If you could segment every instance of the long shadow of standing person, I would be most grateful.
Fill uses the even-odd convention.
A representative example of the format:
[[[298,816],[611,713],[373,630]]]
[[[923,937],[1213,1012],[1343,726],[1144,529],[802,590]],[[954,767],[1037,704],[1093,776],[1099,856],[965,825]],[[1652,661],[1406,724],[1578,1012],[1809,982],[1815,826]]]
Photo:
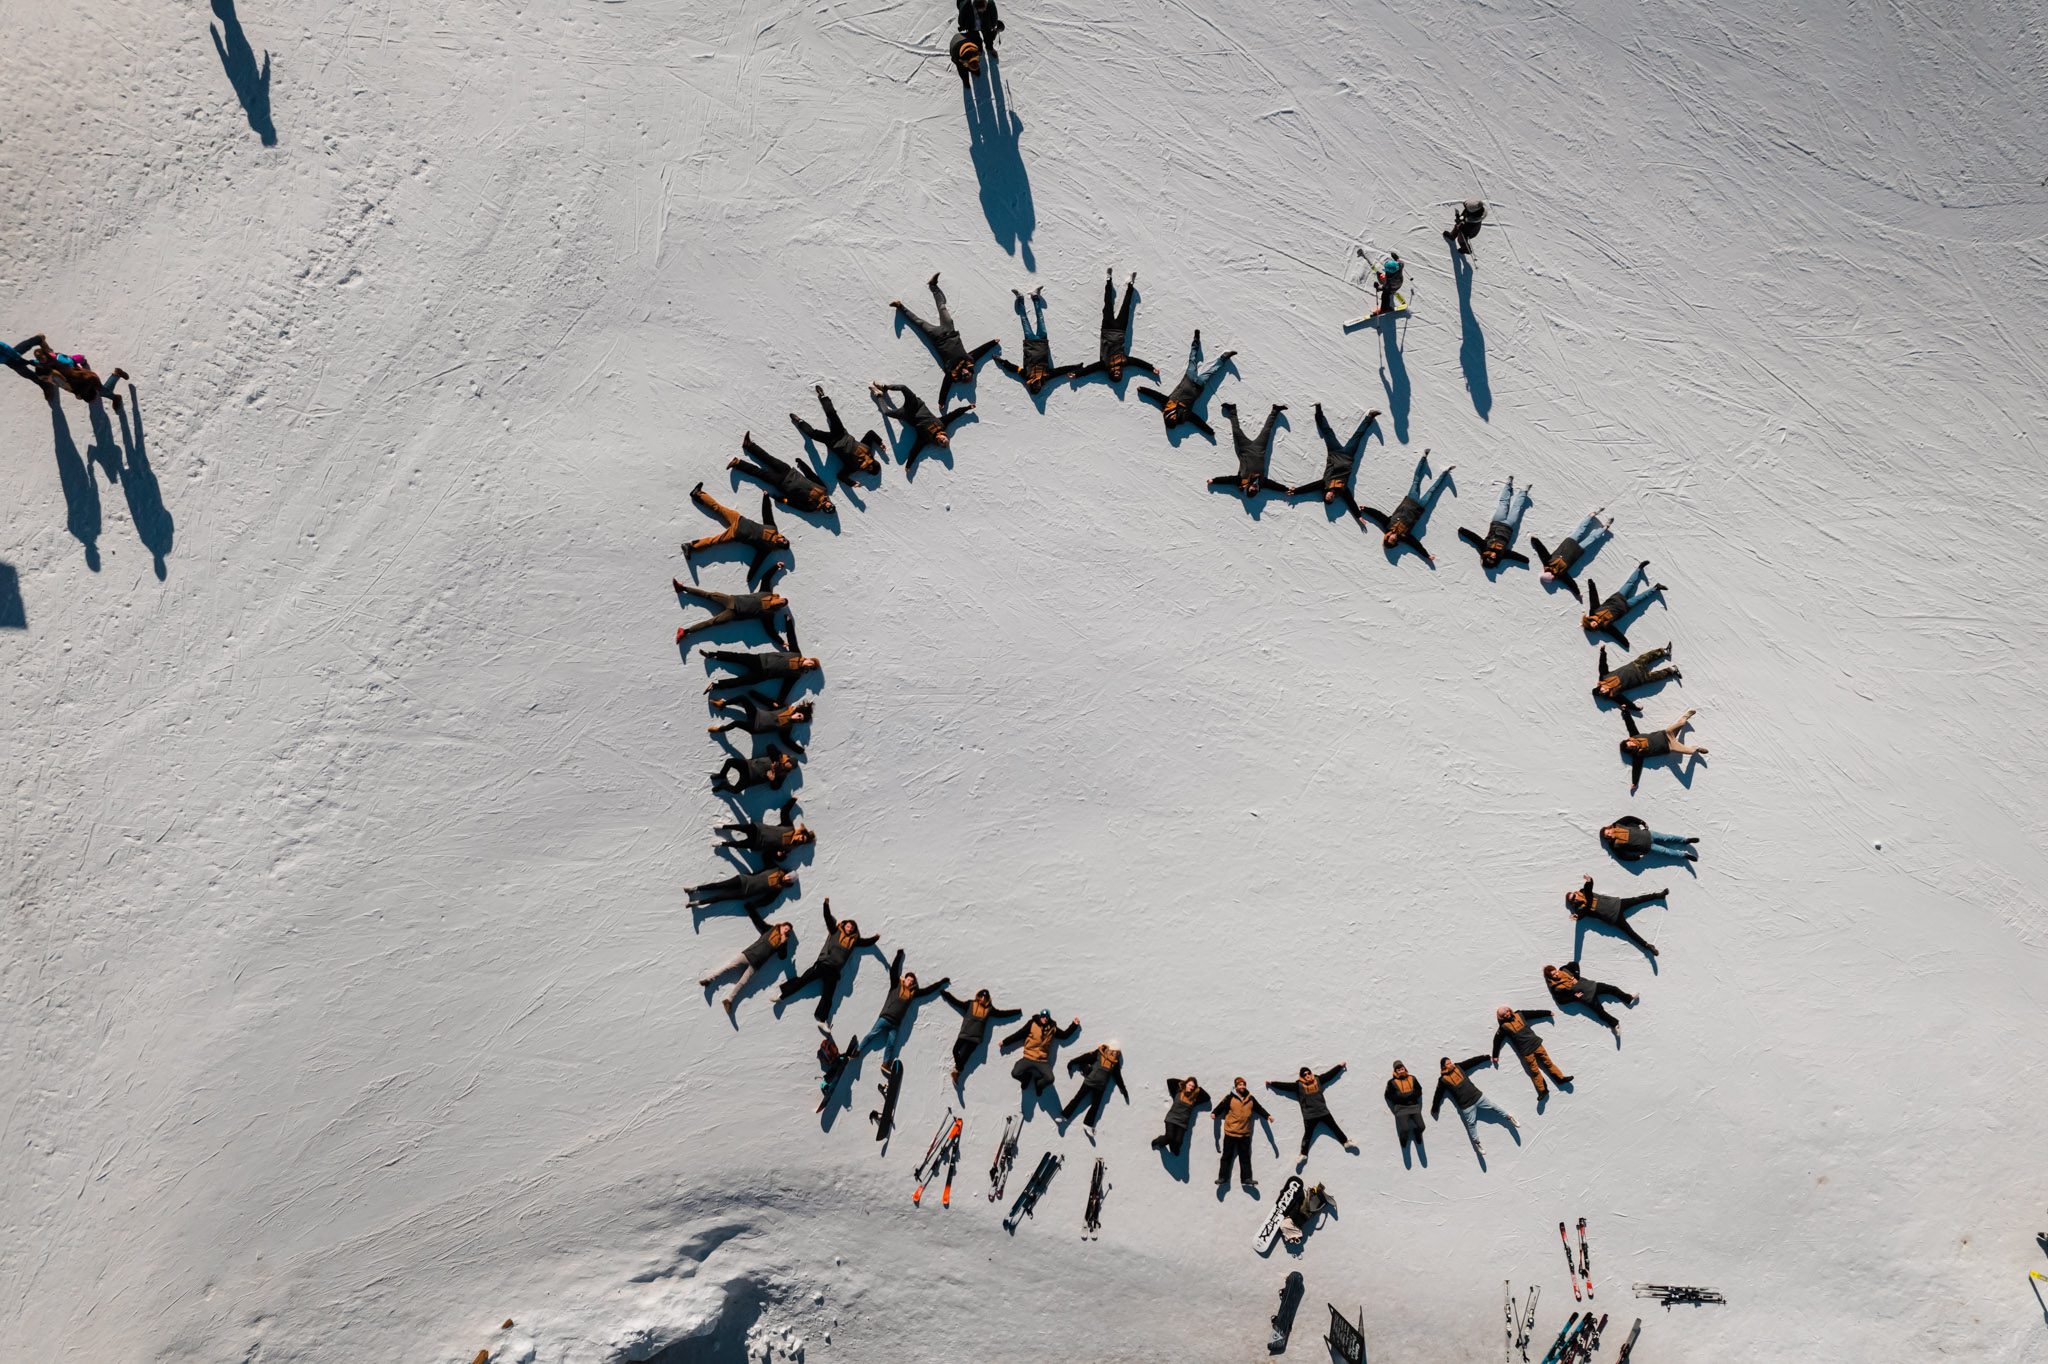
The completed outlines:
[[[131,384],[128,404],[117,412],[125,460],[122,483],[128,508],[140,540],[153,556],[155,576],[161,581],[167,577],[166,557],[174,544],[174,520],[163,503],[159,484],[148,457],[138,394]]]
[[[270,55],[266,49],[260,69],[235,10],[234,0],[212,0],[212,11],[221,22],[220,29],[208,26],[226,74],[251,126],[265,146],[276,146],[277,137],[270,110]]]
[[[1460,365],[1477,414],[1483,420],[1489,420],[1492,400],[1488,375],[1484,333],[1472,307],[1473,270],[1465,255],[1453,253],[1452,264],[1458,297],[1461,325]]]
[[[84,547],[87,566],[97,573],[101,566],[97,543],[102,527],[102,507],[97,483],[73,440],[60,403],[53,399],[49,404],[53,428],[53,443],[60,481],[67,505],[67,529]]]
[[[1019,256],[1027,271],[1035,272],[1035,257],[1030,243],[1036,224],[1032,192],[1019,144],[1023,122],[1009,107],[997,64],[991,52],[980,73],[962,88],[963,108],[970,128],[970,154],[977,175],[981,207],[996,242],[1008,253]]]

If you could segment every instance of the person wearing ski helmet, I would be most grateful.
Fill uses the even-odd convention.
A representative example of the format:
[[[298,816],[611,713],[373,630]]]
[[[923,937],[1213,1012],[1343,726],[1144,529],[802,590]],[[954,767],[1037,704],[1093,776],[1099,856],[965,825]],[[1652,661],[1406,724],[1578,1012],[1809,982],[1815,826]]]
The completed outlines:
[[[1221,1159],[1216,1183],[1219,1190],[1228,1187],[1233,1160],[1237,1164],[1240,1185],[1248,1191],[1256,1188],[1251,1165],[1252,1134],[1254,1123],[1261,1120],[1270,1122],[1270,1115],[1242,1076],[1234,1077],[1232,1089],[1214,1104],[1211,1115],[1220,1140]]]
[[[968,32],[961,31],[955,33],[949,45],[949,57],[965,89],[982,69],[982,46],[974,35]]]
[[[1163,1133],[1151,1141],[1151,1149],[1166,1151],[1171,1157],[1178,1157],[1184,1149],[1186,1136],[1195,1110],[1210,1103],[1210,1097],[1194,1076],[1184,1077],[1169,1077],[1166,1084],[1170,1105],[1166,1115]]]
[[[989,1025],[1010,1022],[1022,1016],[1022,1010],[997,1008],[988,989],[980,989],[969,999],[962,999],[945,990],[941,992],[947,1003],[962,1015],[961,1024],[952,1048],[953,1064],[951,1078],[956,1087],[960,1085],[969,1063],[984,1041]]]
[[[1642,819],[1633,815],[1625,815],[1600,830],[1599,836],[1602,844],[1615,859],[1625,862],[1636,862],[1649,855],[1698,861],[1697,837],[1668,834],[1652,831]]]
[[[1486,205],[1480,198],[1466,199],[1455,211],[1453,226],[1442,233],[1446,240],[1452,244],[1461,256],[1471,255],[1470,241],[1482,227],[1486,214]]]
[[[749,908],[748,915],[760,935],[732,961],[699,981],[700,988],[708,990],[722,977],[735,971],[742,972],[721,1004],[729,1018],[733,1018],[739,998],[762,967],[772,960],[788,957],[793,949],[793,926],[784,920],[769,924],[757,909]]]
[[[1377,308],[1368,318],[1374,318],[1398,311],[1396,296],[1404,281],[1406,267],[1397,252],[1391,252],[1375,273],[1379,299]]]
[[[1541,1009],[1522,1011],[1503,1005],[1496,1008],[1497,1028],[1489,1058],[1496,1065],[1503,1045],[1513,1049],[1525,1068],[1540,1100],[1547,1098],[1548,1090],[1544,1077],[1546,1073],[1561,1085],[1572,1083],[1573,1077],[1560,1072],[1549,1055],[1546,1046],[1533,1030],[1533,1024],[1554,1019],[1553,1011]]]
[[[1646,734],[1640,733],[1635,720],[1635,712],[1625,709],[1622,716],[1629,736],[1619,742],[1620,752],[1631,764],[1631,793],[1636,792],[1645,762],[1669,755],[1708,755],[1708,749],[1683,742],[1679,737],[1689,726],[1696,709],[1689,709],[1679,719],[1663,729]]]
[[[1591,918],[1607,925],[1652,957],[1658,956],[1658,949],[1641,936],[1627,921],[1626,915],[1639,907],[1667,899],[1668,889],[1625,897],[1600,894],[1594,890],[1593,878],[1587,873],[1580,888],[1567,892],[1564,897],[1567,908],[1573,919]]]
[[[1050,1060],[1056,1048],[1078,1036],[1082,1023],[1077,1016],[1064,1030],[1057,1027],[1049,1010],[1041,1010],[1018,1029],[1003,1039],[999,1045],[1001,1052],[1021,1046],[1022,1052],[1011,1073],[1024,1091],[1033,1096],[1052,1088],[1057,1102],[1056,1079]]]
[[[1347,1151],[1355,1154],[1356,1150],[1332,1115],[1324,1091],[1326,1086],[1338,1079],[1348,1067],[1348,1063],[1341,1063],[1319,1074],[1306,1065],[1300,1068],[1294,1081],[1266,1081],[1267,1088],[1296,1099],[1301,1111],[1303,1130],[1298,1164],[1305,1163],[1312,1143],[1319,1130],[1327,1129]]]

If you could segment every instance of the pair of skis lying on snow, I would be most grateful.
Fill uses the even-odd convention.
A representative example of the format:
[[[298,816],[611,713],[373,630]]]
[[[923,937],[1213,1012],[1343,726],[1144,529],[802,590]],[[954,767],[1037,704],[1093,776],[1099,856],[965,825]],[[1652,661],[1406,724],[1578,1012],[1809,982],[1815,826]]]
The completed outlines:
[[[913,1192],[913,1203],[921,1206],[923,1194],[942,1166],[947,1170],[940,1201],[942,1207],[949,1207],[953,1179],[958,1167],[964,1121],[949,1106],[916,1170],[917,1182]],[[1032,1215],[1064,1158],[1050,1151],[1043,1154],[1004,1220],[1005,1229],[1013,1233],[1024,1218]],[[996,1202],[1003,1196],[1016,1156],[1022,1128],[1021,1119],[1016,1114],[1008,1118],[991,1164],[989,1201]],[[1084,1239],[1099,1236],[1101,1207],[1108,1188],[1105,1161],[1096,1159],[1089,1193],[1084,1212]]]

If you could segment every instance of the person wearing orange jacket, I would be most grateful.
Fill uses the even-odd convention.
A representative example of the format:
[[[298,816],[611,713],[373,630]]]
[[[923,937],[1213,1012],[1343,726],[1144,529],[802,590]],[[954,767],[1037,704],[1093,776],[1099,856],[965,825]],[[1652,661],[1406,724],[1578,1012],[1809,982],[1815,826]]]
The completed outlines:
[[[1251,1136],[1254,1123],[1260,1120],[1270,1121],[1270,1114],[1250,1089],[1244,1077],[1234,1077],[1233,1088],[1212,1106],[1212,1117],[1218,1134],[1221,1159],[1216,1183],[1219,1190],[1228,1186],[1233,1159],[1238,1167],[1240,1185],[1248,1191],[1256,1188],[1251,1164]]]

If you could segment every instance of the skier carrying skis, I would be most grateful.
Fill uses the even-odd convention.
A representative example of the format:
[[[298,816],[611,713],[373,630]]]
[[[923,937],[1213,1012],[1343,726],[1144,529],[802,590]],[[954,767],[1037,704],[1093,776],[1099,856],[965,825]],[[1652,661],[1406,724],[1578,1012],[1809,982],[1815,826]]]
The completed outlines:
[[[714,832],[720,838],[713,846],[715,850],[728,849],[757,853],[769,866],[779,865],[800,846],[817,842],[815,832],[794,818],[797,802],[791,798],[779,810],[780,822],[746,821],[714,826]]]
[[[1602,999],[1613,999],[1629,1007],[1635,1007],[1640,997],[1610,984],[1584,977],[1578,961],[1571,961],[1560,967],[1545,964],[1543,971],[1545,984],[1554,1001],[1561,1005],[1576,1004],[1585,1008],[1607,1027],[1618,1033],[1620,1021],[1602,1007]]]
[[[1020,381],[1028,393],[1035,397],[1050,383],[1079,374],[1080,366],[1054,366],[1044,318],[1045,306],[1041,288],[1035,288],[1030,296],[1035,310],[1036,334],[1033,334],[1033,313],[1027,312],[1023,293],[1013,289],[1015,308],[1023,325],[1023,364],[1019,366],[1000,356],[995,359],[998,368],[1011,377]]]
[[[1640,715],[1640,709],[1627,694],[1670,680],[1682,680],[1682,672],[1677,668],[1656,666],[1670,658],[1673,646],[1668,642],[1665,646],[1651,649],[1625,663],[1618,669],[1610,669],[1606,648],[1602,645],[1598,657],[1598,679],[1592,693],[1596,700],[1607,700],[1620,706],[1626,715]]]
[[[1405,1162],[1409,1157],[1409,1147],[1412,1142],[1417,1154],[1423,1154],[1425,1124],[1422,1114],[1422,1094],[1420,1081],[1410,1073],[1403,1062],[1397,1060],[1393,1062],[1391,1077],[1385,1087],[1384,1099],[1394,1117],[1398,1138]]]
[[[742,446],[745,456],[731,459],[726,467],[768,485],[775,501],[794,510],[825,514],[836,510],[824,481],[810,469],[790,463],[770,454],[752,440],[750,431],[743,436]]]
[[[1625,897],[1599,894],[1595,891],[1592,875],[1586,874],[1581,888],[1565,893],[1565,902],[1572,919],[1591,918],[1608,925],[1652,957],[1658,956],[1658,949],[1636,932],[1626,919],[1627,914],[1644,905],[1665,900],[1669,889]]]
[[[1178,1157],[1184,1149],[1187,1132],[1196,1109],[1209,1104],[1210,1097],[1194,1076],[1182,1078],[1171,1077],[1165,1082],[1171,1103],[1166,1115],[1163,1133],[1151,1141],[1151,1149],[1167,1151],[1170,1156]]]
[[[1296,1099],[1299,1105],[1303,1122],[1303,1132],[1298,1165],[1305,1164],[1311,1144],[1319,1129],[1327,1128],[1347,1151],[1355,1154],[1357,1148],[1351,1144],[1329,1110],[1324,1088],[1341,1076],[1348,1067],[1348,1063],[1340,1063],[1319,1075],[1307,1066],[1301,1067],[1294,1081],[1266,1081],[1267,1088]]]
[[[843,974],[855,952],[878,944],[879,935],[862,937],[856,922],[851,919],[838,919],[831,913],[829,896],[823,903],[822,912],[827,934],[826,942],[809,968],[781,984],[777,998],[778,1006],[814,982],[822,987],[814,1015],[821,1024],[829,1021]]]
[[[1494,1059],[1483,1054],[1454,1063],[1448,1056],[1440,1058],[1439,1079],[1433,1095],[1430,1114],[1435,1119],[1447,1097],[1463,1123],[1476,1154],[1484,1158],[1483,1146],[1477,1134],[1477,1120],[1482,1115],[1490,1116],[1504,1123],[1519,1136],[1519,1129],[1512,1116],[1482,1092],[1469,1077],[1468,1072],[1479,1067],[1494,1064]]]
[[[1463,202],[1454,213],[1453,226],[1443,232],[1444,238],[1453,245],[1460,256],[1472,255],[1470,241],[1482,227],[1486,212],[1486,206],[1482,199],[1472,198]]]
[[[1533,1031],[1533,1023],[1552,1020],[1555,1016],[1551,1010],[1518,1011],[1503,1004],[1496,1009],[1497,1028],[1489,1060],[1497,1065],[1503,1044],[1511,1047],[1521,1061],[1536,1090],[1539,1100],[1547,1098],[1548,1090],[1544,1077],[1545,1072],[1562,1085],[1571,1083],[1574,1077],[1560,1073],[1542,1041]]]
[[[777,704],[786,702],[791,691],[804,674],[821,670],[820,659],[797,652],[793,625],[789,637],[790,649],[748,651],[744,650],[705,650],[703,657],[709,667],[732,669],[732,675],[712,678],[704,689],[706,693],[733,687],[748,687],[771,683],[778,683]]]
[[[1205,373],[1201,368],[1202,354],[1201,331],[1194,332],[1185,373],[1171,393],[1163,393],[1153,388],[1141,386],[1137,391],[1140,398],[1160,404],[1164,426],[1169,434],[1176,425],[1191,425],[1213,441],[1215,433],[1208,423],[1200,418],[1196,410],[1209,389],[1228,367],[1236,351],[1225,351]]]
[[[1270,1121],[1270,1114],[1250,1090],[1244,1077],[1234,1077],[1233,1088],[1212,1108],[1212,1117],[1220,1138],[1221,1159],[1216,1183],[1219,1189],[1227,1187],[1233,1160],[1238,1164],[1240,1186],[1249,1191],[1256,1189],[1251,1166],[1251,1136],[1254,1122],[1258,1120]]]
[[[940,321],[935,325],[920,318],[899,300],[892,300],[890,306],[901,313],[907,323],[934,352],[944,375],[937,402],[942,410],[954,387],[971,385],[976,367],[985,356],[999,348],[1000,340],[991,340],[969,352],[948,309],[946,298],[938,283],[939,273],[934,272],[927,284],[938,309]]]
[[[857,441],[845,425],[821,385],[814,385],[814,391],[827,422],[827,427],[822,430],[807,423],[793,412],[790,416],[793,426],[803,437],[824,448],[844,467],[862,475],[877,475],[882,470],[878,455],[882,443],[880,435],[872,429]]]
[[[1367,320],[1403,310],[1397,307],[1396,295],[1404,282],[1405,266],[1397,252],[1391,252],[1375,273],[1375,280],[1379,293],[1378,306]]]
[[[911,1009],[922,1000],[943,992],[951,980],[945,977],[932,985],[920,988],[916,974],[903,970],[905,953],[900,947],[890,963],[890,986],[875,1022],[861,1042],[862,1051],[872,1055],[877,1046],[886,1044],[885,1060],[893,1060],[901,1045]]]
[[[1486,536],[1482,537],[1463,527],[1458,532],[1459,538],[1478,551],[1483,567],[1489,571],[1497,567],[1504,560],[1527,566],[1529,557],[1513,549],[1521,520],[1531,501],[1529,487],[1525,485],[1518,494],[1511,475],[1500,493]]]
[[[1136,273],[1132,273],[1125,287],[1120,308],[1116,307],[1117,297],[1113,282],[1113,267],[1106,270],[1103,303],[1099,334],[1099,360],[1078,369],[1077,378],[1099,373],[1105,374],[1113,384],[1121,383],[1124,369],[1142,370],[1158,378],[1157,369],[1148,362],[1134,357],[1129,353]]]
[[[1023,1090],[1034,1096],[1053,1088],[1057,1100],[1056,1080],[1051,1063],[1051,1055],[1056,1048],[1078,1036],[1082,1023],[1077,1016],[1065,1029],[1058,1029],[1049,1010],[1042,1010],[999,1043],[999,1050],[1004,1051],[1021,1046],[1022,1054],[1011,1072]]]
[[[1629,647],[1628,640],[1619,627],[1620,622],[1650,599],[1666,590],[1663,583],[1647,584],[1647,559],[1639,564],[1620,590],[1600,601],[1597,585],[1588,579],[1589,594],[1599,603],[1593,610],[1582,615],[1580,627],[1590,635],[1606,634],[1624,648]]]
[[[1620,751],[1631,764],[1631,795],[1637,790],[1645,762],[1669,755],[1708,755],[1708,749],[1683,742],[1678,736],[1687,729],[1697,710],[1689,709],[1675,722],[1661,730],[1646,734],[1641,733],[1636,724],[1634,711],[1624,708],[1623,719],[1629,735],[1619,743]]]
[[[784,920],[769,924],[757,909],[750,906],[746,912],[760,934],[738,957],[699,981],[700,988],[708,990],[722,977],[734,971],[742,972],[731,990],[721,1002],[729,1019],[734,1017],[738,999],[762,967],[772,960],[790,956],[794,946],[793,926]]]
[[[1288,495],[1297,496],[1318,491],[1325,505],[1341,500],[1354,519],[1359,516],[1359,508],[1351,489],[1351,479],[1357,456],[1374,421],[1380,413],[1376,408],[1368,412],[1347,442],[1339,442],[1325,415],[1321,403],[1314,406],[1316,426],[1326,445],[1326,463],[1321,479],[1287,489]]]
[[[953,1064],[951,1078],[956,1087],[961,1083],[968,1064],[985,1039],[989,1025],[1008,1022],[1021,1017],[1021,1010],[996,1008],[989,990],[981,988],[970,1000],[964,1000],[946,991],[941,992],[947,1003],[962,1015],[961,1026],[952,1047]]]
[[[684,645],[692,637],[720,626],[748,621],[758,621],[771,638],[780,642],[782,637],[776,627],[776,617],[789,609],[789,600],[772,589],[784,566],[776,563],[761,576],[760,591],[741,594],[730,594],[702,588],[672,578],[672,587],[676,593],[712,609],[713,615],[677,629],[677,645]]]
[[[1092,1132],[1096,1126],[1112,1085],[1129,1103],[1130,1097],[1121,1073],[1122,1053],[1115,1041],[1101,1044],[1091,1055],[1075,1058],[1068,1063],[1067,1070],[1070,1076],[1086,1072],[1082,1083],[1062,1108],[1060,1118],[1063,1128],[1085,1105],[1087,1112],[1083,1125]]]
[[[1637,816],[1625,815],[1600,831],[1601,844],[1619,861],[1636,862],[1647,856],[1658,856],[1698,861],[1697,838],[1654,832]]]
[[[1206,485],[1211,488],[1234,488],[1246,499],[1255,498],[1262,490],[1288,493],[1289,489],[1268,476],[1272,445],[1279,417],[1287,410],[1284,404],[1273,405],[1263,426],[1256,437],[1248,437],[1239,424],[1237,405],[1225,402],[1219,409],[1229,422],[1238,461],[1237,472],[1211,478]]]
[[[747,572],[747,581],[750,586],[765,582],[763,570],[776,553],[790,548],[790,542],[775,525],[772,497],[763,495],[761,519],[757,521],[744,517],[738,511],[720,504],[706,492],[700,481],[691,491],[691,501],[724,523],[721,531],[684,544],[682,548],[686,561],[720,546],[734,543],[750,547],[755,551]]]
[[[1424,483],[1427,477],[1430,451],[1426,448],[1414,468],[1409,489],[1390,516],[1369,506],[1361,506],[1358,515],[1362,521],[1369,522],[1381,529],[1383,546],[1390,554],[1405,543],[1433,565],[1433,557],[1415,534],[1415,528],[1450,482],[1450,476],[1455,466],[1446,466],[1425,494]]]
[[[1532,535],[1531,542],[1543,567],[1541,579],[1545,584],[1561,582],[1574,597],[1582,600],[1582,594],[1573,575],[1577,565],[1594,551],[1602,541],[1611,537],[1612,516],[1602,523],[1599,518],[1601,507],[1586,516],[1554,552],[1546,549],[1540,540]]]
[[[742,874],[688,888],[686,892],[687,903],[696,908],[725,901],[740,900],[750,915],[764,908],[785,893],[797,889],[797,874],[778,868],[772,868],[762,871]]]
[[[707,732],[714,735],[731,732],[736,728],[752,735],[773,734],[777,743],[800,756],[805,754],[805,746],[793,736],[796,727],[810,723],[813,715],[813,702],[809,700],[783,705],[767,705],[749,693],[736,697],[713,696],[708,702],[714,711],[728,718],[707,727]]]
[[[974,411],[974,404],[966,403],[956,408],[936,413],[907,386],[874,382],[869,387],[883,416],[899,421],[912,434],[912,443],[905,457],[906,472],[913,471],[916,460],[928,446],[950,448],[950,427]],[[904,400],[899,404],[891,404],[887,395],[893,392],[901,393]]]

